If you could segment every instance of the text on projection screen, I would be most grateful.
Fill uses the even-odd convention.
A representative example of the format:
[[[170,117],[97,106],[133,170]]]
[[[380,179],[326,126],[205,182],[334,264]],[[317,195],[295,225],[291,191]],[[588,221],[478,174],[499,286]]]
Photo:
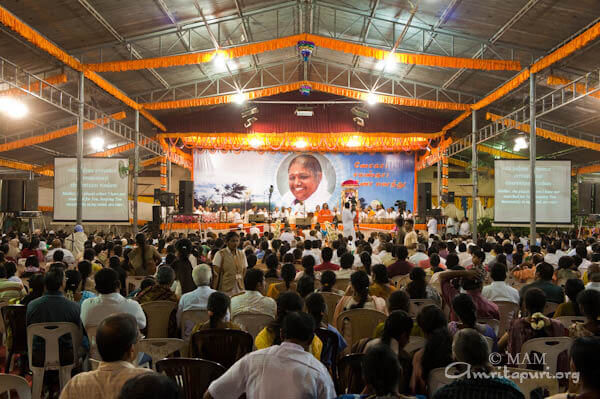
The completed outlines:
[[[494,173],[495,179],[494,218],[496,223],[530,223],[530,165],[529,160],[496,160]],[[535,171],[536,205],[536,222],[541,223],[571,223],[571,161],[537,161]]]
[[[128,173],[129,163],[127,159],[109,158],[83,158],[83,172],[82,187],[83,191],[82,214],[84,221],[107,222],[129,222],[128,189]],[[61,221],[74,221],[76,217],[77,189],[77,158],[55,158],[54,193],[54,220]]]

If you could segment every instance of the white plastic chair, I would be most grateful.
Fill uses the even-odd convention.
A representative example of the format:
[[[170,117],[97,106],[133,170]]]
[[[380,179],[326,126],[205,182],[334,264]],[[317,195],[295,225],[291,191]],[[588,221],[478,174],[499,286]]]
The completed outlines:
[[[429,305],[436,305],[436,304],[433,300],[429,299],[411,299],[410,302],[409,315],[413,318],[417,317],[417,316],[422,308]]]
[[[425,346],[426,342],[425,338],[417,336],[410,336],[408,342],[403,349],[409,354],[413,354],[412,353],[417,351]]]
[[[525,355],[533,351],[545,354],[545,370],[552,374],[556,373],[559,354],[570,349],[573,339],[568,337],[543,337],[541,338],[535,338],[528,340],[522,345],[520,357],[522,359],[526,359]]]
[[[548,316],[554,313],[558,307],[559,304],[558,303],[550,302],[546,302],[545,306],[543,310],[543,314],[547,316]]]
[[[71,373],[78,360],[78,353],[82,340],[82,333],[79,327],[73,323],[63,322],[55,323],[40,323],[32,324],[27,327],[27,335],[29,366],[33,373],[32,398],[39,399],[42,393],[44,374],[46,370],[59,370],[60,389],[62,390],[71,377]],[[73,363],[60,366],[60,357],[59,338],[66,334],[71,334],[73,349]],[[45,354],[43,367],[37,367],[33,365],[33,341],[35,335],[45,340]]]
[[[491,327],[494,331],[497,336],[499,336],[499,331],[500,321],[496,319],[490,318],[478,318],[477,321],[479,323],[485,324]]]
[[[147,318],[147,330],[145,334],[147,338],[168,338],[168,328],[171,315],[177,308],[177,302],[169,301],[152,301],[142,304],[141,306]]]
[[[255,338],[261,330],[271,322],[274,321],[274,317],[264,314],[259,314],[248,312],[243,312],[238,314],[233,317],[232,322],[239,325],[254,338]]]
[[[193,328],[196,324],[208,321],[209,319],[208,311],[204,309],[191,309],[183,312],[181,316],[181,329],[182,339],[188,343]]]
[[[136,345],[136,349],[138,352],[146,354],[152,358],[152,368],[156,370],[156,362],[172,354],[177,351],[183,351],[186,345],[184,340],[175,338],[152,338],[148,339],[141,339]]]
[[[84,327],[88,337],[90,348],[90,350],[89,355],[90,359],[94,359],[99,361],[102,359],[101,358],[97,349],[96,341],[96,337],[97,327],[99,326],[93,326],[89,325]]]
[[[16,375],[6,374],[0,374],[0,394],[7,394],[9,399],[12,397],[10,392],[15,391],[20,399],[31,399],[31,390],[27,381],[27,380],[22,377]]]
[[[125,287],[128,294],[140,288],[142,281],[146,278],[148,278],[148,276],[128,276],[126,279],[126,283],[127,287]],[[129,290],[130,286],[133,286],[133,288]]]
[[[444,386],[454,381],[455,380],[448,375],[454,375],[459,371],[453,367],[447,370],[443,367],[434,369],[429,372],[428,381],[428,397],[432,398],[437,391]]]
[[[497,335],[500,338],[508,330],[513,319],[518,318],[519,312],[519,305],[513,302],[507,301],[493,301],[498,307],[500,315],[500,321],[498,330]]]
[[[586,317],[584,316],[560,316],[562,317],[558,317],[555,319],[562,323],[565,328],[570,328],[573,324],[578,323],[586,323],[587,321]]]

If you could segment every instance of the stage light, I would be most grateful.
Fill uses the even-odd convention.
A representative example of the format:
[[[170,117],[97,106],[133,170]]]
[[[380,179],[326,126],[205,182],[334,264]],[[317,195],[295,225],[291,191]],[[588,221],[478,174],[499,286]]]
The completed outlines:
[[[249,145],[254,148],[258,148],[262,146],[265,143],[260,138],[254,137],[249,140]]]
[[[226,69],[227,65],[227,60],[226,56],[222,53],[216,53],[213,57],[213,61],[215,68],[216,68],[220,71],[222,71]]]
[[[394,55],[390,53],[384,60],[380,60],[376,65],[376,69],[382,71],[391,72],[395,70],[397,63]]]
[[[99,152],[103,150],[104,148],[104,140],[102,137],[96,136],[91,139],[90,144],[94,151]]]
[[[242,105],[246,100],[246,99],[243,93],[239,92],[234,95],[233,96],[232,101],[237,104],[240,105]]]
[[[304,139],[299,139],[299,140],[294,143],[296,144],[294,144],[296,148],[301,149],[305,148],[309,145],[308,144]]]
[[[520,150],[528,148],[528,143],[526,139],[527,138],[520,136],[522,137],[517,137],[514,142],[514,145],[513,150],[516,151],[520,151]]]
[[[347,143],[346,146],[351,147],[359,147],[361,146],[361,142],[360,137],[356,136],[354,136],[350,138]]]
[[[378,101],[378,100],[377,96],[373,93],[369,93],[367,96],[366,100],[369,105],[373,105],[377,103]]]
[[[8,116],[14,119],[18,119],[23,117],[28,114],[28,109],[26,105],[22,102],[11,97],[3,96],[5,97],[0,97],[0,110]]]

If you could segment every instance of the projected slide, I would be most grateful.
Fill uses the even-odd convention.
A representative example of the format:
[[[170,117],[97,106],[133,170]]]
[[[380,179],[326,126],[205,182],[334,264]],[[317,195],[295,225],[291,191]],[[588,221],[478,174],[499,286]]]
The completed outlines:
[[[495,206],[494,210],[495,222],[500,223],[529,223],[530,217],[530,165],[528,160],[495,160]],[[536,222],[541,223],[555,224],[562,223],[571,223],[571,161],[537,161],[535,171],[536,199]]]
[[[83,220],[91,222],[129,222],[128,191],[128,160],[113,158],[83,158],[83,178],[82,182],[83,194]],[[77,158],[55,158],[54,195],[54,221],[72,221],[76,220],[77,180]]]

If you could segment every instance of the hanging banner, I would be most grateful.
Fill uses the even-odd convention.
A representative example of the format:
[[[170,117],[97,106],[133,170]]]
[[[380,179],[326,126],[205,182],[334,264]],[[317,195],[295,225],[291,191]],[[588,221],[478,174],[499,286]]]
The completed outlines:
[[[290,207],[312,213],[317,205],[322,206],[327,203],[330,209],[341,206],[341,184],[348,180],[356,180],[358,184],[358,199],[364,208],[373,201],[380,201],[385,208],[393,207],[397,200],[406,201],[407,209],[413,209],[414,177],[414,155],[405,153],[393,154],[374,153],[369,154],[313,153],[254,152],[250,151],[230,152],[214,152],[195,150],[194,155],[194,186],[196,202],[204,206],[225,204],[234,207],[243,207],[243,203],[264,206],[268,203],[269,187],[273,187],[271,205],[279,207]]]

